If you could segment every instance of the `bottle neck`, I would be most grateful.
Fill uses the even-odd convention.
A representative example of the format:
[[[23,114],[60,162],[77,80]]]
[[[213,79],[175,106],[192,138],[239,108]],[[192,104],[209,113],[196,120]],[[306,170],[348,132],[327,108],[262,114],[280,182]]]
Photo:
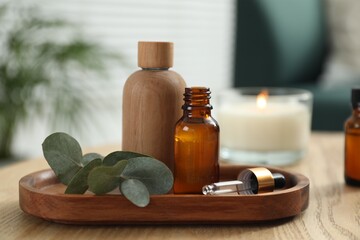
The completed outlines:
[[[166,71],[170,69],[168,68],[142,68],[142,70],[149,71]]]
[[[185,104],[181,107],[184,111],[184,117],[197,118],[206,118],[211,116],[211,111],[212,107],[210,103],[210,97],[211,99],[210,93],[211,93],[209,88],[199,87],[194,87],[185,89],[184,98]]]
[[[352,116],[358,118],[360,118],[360,106],[356,108],[353,108],[352,112]]]

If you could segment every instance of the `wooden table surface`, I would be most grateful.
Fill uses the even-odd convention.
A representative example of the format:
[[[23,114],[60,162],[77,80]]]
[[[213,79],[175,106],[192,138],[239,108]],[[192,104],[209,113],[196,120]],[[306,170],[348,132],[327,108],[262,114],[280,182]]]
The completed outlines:
[[[75,226],[52,223],[23,213],[19,208],[18,195],[18,182],[21,177],[38,170],[49,168],[45,160],[41,159],[25,161],[0,168],[0,239],[142,239],[282,239],[360,239],[360,188],[351,187],[344,184],[343,171],[343,154],[344,138],[342,133],[313,133],[309,145],[309,151],[307,157],[295,165],[282,168],[290,171],[302,173],[310,179],[310,203],[308,209],[298,216],[290,219],[258,224],[224,225],[150,226]],[[90,149],[105,154],[115,150],[116,146]]]

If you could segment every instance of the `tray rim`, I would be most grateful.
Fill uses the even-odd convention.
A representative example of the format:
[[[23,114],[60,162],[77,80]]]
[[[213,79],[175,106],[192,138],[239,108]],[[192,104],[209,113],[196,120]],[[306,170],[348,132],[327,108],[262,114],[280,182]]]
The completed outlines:
[[[19,182],[19,201],[20,207],[24,212],[34,216],[42,218],[49,221],[71,224],[163,224],[183,224],[206,223],[214,224],[231,223],[261,222],[291,217],[299,214],[307,208],[309,203],[309,187],[310,183],[308,178],[299,173],[293,173],[280,169],[273,168],[267,166],[272,172],[276,171],[284,174],[291,175],[296,181],[295,185],[283,190],[259,195],[229,195],[209,196],[198,194],[176,194],[152,195],[149,206],[142,208],[137,208],[127,201],[123,196],[119,195],[110,194],[99,196],[88,194],[83,195],[77,194],[68,195],[44,191],[44,188],[38,188],[34,187],[29,184],[34,177],[43,174],[49,174],[48,179],[57,178],[51,169],[45,169],[31,173],[21,178]],[[259,200],[259,196],[264,199],[280,198],[286,195],[299,195],[305,199],[301,199],[301,206],[285,215],[280,217],[268,218],[256,218],[246,219],[234,217],[220,221],[213,219],[187,219],[178,219],[156,218],[149,220],[136,220],[116,219],[111,220],[107,219],[91,219],[87,220],[81,219],[76,220],[56,218],[54,214],[50,215],[36,209],[25,207],[28,202],[25,196],[31,196],[30,199],[37,198],[48,198],[57,201],[90,201],[103,202],[118,201],[119,205],[123,205],[130,213],[139,214],[136,210],[140,212],[152,207],[155,208],[150,211],[157,210],[163,211],[156,204],[166,202],[173,200],[181,205],[185,205],[189,202],[198,200],[204,203],[219,207],[220,202],[239,204],[239,201],[250,203]],[[223,165],[222,168],[228,169],[233,168],[238,169],[242,169],[256,166]],[[155,202],[155,207],[150,205]],[[49,185],[59,184],[55,182]],[[200,205],[199,207],[205,207]]]

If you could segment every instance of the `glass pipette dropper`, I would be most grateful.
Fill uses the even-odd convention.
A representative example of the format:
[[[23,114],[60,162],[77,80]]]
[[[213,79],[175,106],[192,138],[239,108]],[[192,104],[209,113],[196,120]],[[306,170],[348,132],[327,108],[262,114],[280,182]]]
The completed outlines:
[[[271,192],[275,189],[281,189],[286,185],[286,181],[284,175],[277,173],[271,173],[268,169],[264,168],[250,168],[241,172],[238,177],[238,180],[230,181],[219,182],[204,186],[202,189],[203,195],[219,195],[224,194],[235,193],[247,195],[260,193]]]

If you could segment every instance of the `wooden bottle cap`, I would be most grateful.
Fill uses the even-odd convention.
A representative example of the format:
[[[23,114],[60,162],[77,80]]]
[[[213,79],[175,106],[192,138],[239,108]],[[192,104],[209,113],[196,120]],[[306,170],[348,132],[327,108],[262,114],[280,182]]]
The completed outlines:
[[[173,66],[173,43],[171,42],[144,42],[140,41],[139,43],[138,41],[138,66],[142,68],[169,68]]]

